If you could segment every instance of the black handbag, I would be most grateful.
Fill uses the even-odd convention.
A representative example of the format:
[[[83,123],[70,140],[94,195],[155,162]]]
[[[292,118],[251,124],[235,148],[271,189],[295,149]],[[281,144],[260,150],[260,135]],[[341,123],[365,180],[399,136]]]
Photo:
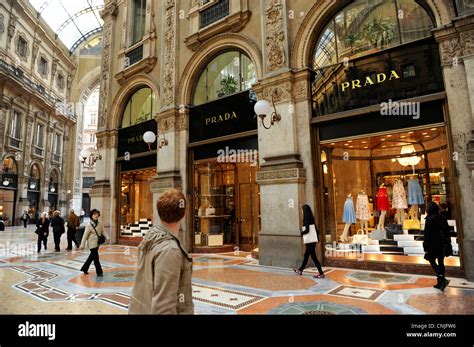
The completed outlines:
[[[391,224],[387,226],[386,225],[385,231],[386,229],[386,238],[389,239],[393,239],[395,234],[396,235],[399,234],[403,234],[403,230],[402,225],[398,224]]]
[[[100,235],[98,234],[96,229],[94,225],[93,224],[92,222],[91,225],[93,228],[98,238],[98,244],[100,245],[105,243],[106,239],[104,235]]]

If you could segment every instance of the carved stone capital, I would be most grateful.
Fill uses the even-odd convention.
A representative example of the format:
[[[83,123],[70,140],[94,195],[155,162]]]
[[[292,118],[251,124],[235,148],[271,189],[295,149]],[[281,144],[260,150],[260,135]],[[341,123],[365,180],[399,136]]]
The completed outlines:
[[[179,171],[168,171],[166,172],[158,172],[158,176],[154,178],[150,185],[150,191],[154,193],[161,193],[169,189],[174,188],[180,190],[182,189],[182,183],[181,176]]]
[[[110,183],[107,179],[103,181],[96,181],[93,185],[89,193],[90,196],[93,197],[99,198],[106,197],[110,197],[111,193],[111,190]]]
[[[118,131],[116,130],[107,130],[103,131],[100,131],[96,133],[97,145],[97,149],[114,148],[116,148],[118,144]]]
[[[112,0],[105,4],[104,8],[100,13],[101,18],[105,21],[107,18],[108,17],[116,17],[118,13],[118,6],[116,0]]]
[[[304,183],[306,180],[306,172],[298,154],[292,154],[275,157],[264,158],[265,163],[261,165],[260,170],[257,174],[257,182],[261,185],[286,184],[291,183]]]
[[[156,118],[158,124],[158,128],[160,133],[172,131],[177,131],[186,130],[188,127],[188,119],[187,114],[189,113],[182,109],[176,110],[178,109],[172,109],[159,113]]]

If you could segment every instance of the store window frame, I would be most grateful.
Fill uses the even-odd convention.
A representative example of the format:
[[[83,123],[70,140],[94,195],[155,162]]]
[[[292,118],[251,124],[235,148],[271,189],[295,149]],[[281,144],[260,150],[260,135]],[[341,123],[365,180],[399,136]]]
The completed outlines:
[[[160,105],[160,101],[154,91],[150,86],[146,85],[142,85],[135,89],[129,96],[126,103],[124,105],[123,109],[119,128],[122,129],[134,126],[145,122],[150,120],[154,118],[154,113],[158,112]],[[132,124],[133,99],[140,91],[149,89],[151,95],[149,96],[150,104],[150,114],[148,115],[145,114],[145,117],[139,116],[135,120]],[[129,109],[128,120],[126,113],[128,108]]]
[[[252,89],[251,85],[257,81],[257,73],[255,63],[245,52],[237,49],[222,51],[212,56],[207,63],[201,70],[196,80],[196,84],[194,86],[192,96],[192,105],[197,106],[223,98],[247,91]],[[227,54],[236,54],[237,52],[238,56],[239,72],[238,76],[229,75],[236,83],[237,88],[232,92],[228,93],[224,92],[225,88],[232,88],[231,81],[230,79],[228,85],[222,83],[223,79],[221,81],[222,89],[222,95],[218,95],[215,97],[210,97],[209,87],[209,78],[208,74],[212,64],[216,62],[217,59]],[[248,61],[248,65],[253,65],[253,71],[254,79],[244,80],[244,56]],[[202,102],[196,102],[196,93],[197,89],[205,87],[205,96],[206,100]],[[200,85],[200,81],[204,76],[204,86]],[[251,86],[247,88],[243,88],[247,84]],[[234,65],[236,60],[234,56]]]
[[[16,48],[16,52],[19,57],[23,59],[26,59],[28,54],[28,42],[26,38],[21,34],[18,35],[18,36]]]
[[[130,0],[132,10],[130,16],[131,14],[130,27],[130,32],[129,47],[131,47],[142,41],[145,35],[146,15],[147,0]],[[138,15],[138,10],[142,12]]]
[[[335,29],[336,27],[336,18],[345,12],[349,6],[355,5],[356,1],[352,1],[351,3],[345,5],[328,20],[318,35],[313,49],[311,66],[315,71],[344,63],[353,59],[364,57],[374,53],[367,49],[363,54],[353,55],[348,58],[340,59],[338,43],[338,36]],[[417,0],[412,0],[412,3],[420,7],[431,21],[431,27],[430,32],[427,36],[419,37],[414,40],[403,41],[401,33],[401,19],[399,13],[400,9],[399,0],[390,0],[394,7],[393,16],[392,18],[396,19],[396,32],[399,42],[397,44],[384,47],[377,51],[377,54],[385,50],[395,48],[404,44],[421,40],[431,36],[431,29],[436,28],[436,21],[429,7],[424,0],[416,1]],[[317,55],[318,50],[321,50],[325,55],[330,56],[331,53],[326,49],[330,44],[334,47],[335,57],[335,62],[320,64],[316,62],[321,60]],[[349,41],[357,39],[354,37],[349,37],[345,39]],[[326,44],[322,45],[320,43],[323,38],[326,40]],[[328,35],[327,33],[332,33],[332,35]],[[330,26],[333,29],[329,30]]]
[[[40,56],[38,59],[38,73],[39,73],[41,77],[46,78],[49,70],[49,63],[45,56],[42,54],[40,54]]]
[[[19,111],[13,108],[12,113],[12,117],[10,123],[10,128],[9,135],[10,139],[9,143],[11,147],[18,149],[20,148],[20,146],[22,139],[21,133],[22,129],[22,118],[23,114]]]
[[[33,150],[35,155],[39,156],[43,156],[44,152],[44,137],[45,125],[41,123],[36,123],[35,135],[34,148]]]

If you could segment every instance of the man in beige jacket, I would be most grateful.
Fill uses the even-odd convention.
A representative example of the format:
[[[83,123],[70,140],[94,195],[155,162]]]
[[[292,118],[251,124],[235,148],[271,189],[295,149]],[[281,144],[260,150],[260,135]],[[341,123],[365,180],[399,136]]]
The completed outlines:
[[[181,221],[185,214],[186,202],[183,193],[175,189],[170,189],[161,195],[157,204],[157,208],[160,219],[160,224],[151,228],[139,246],[138,268],[130,302],[129,314],[194,314],[194,308],[192,300],[192,258],[182,247],[178,235]]]

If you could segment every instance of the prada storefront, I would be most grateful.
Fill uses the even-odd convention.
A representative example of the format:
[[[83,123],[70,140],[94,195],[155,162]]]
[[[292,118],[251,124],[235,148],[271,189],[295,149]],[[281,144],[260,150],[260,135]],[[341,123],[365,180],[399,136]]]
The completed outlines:
[[[438,45],[431,36],[432,19],[416,1],[387,1],[382,5],[371,8],[365,0],[359,0],[344,8],[328,23],[316,45],[313,64],[312,94],[313,104],[313,135],[316,139],[316,154],[319,158],[315,165],[319,183],[319,222],[325,235],[325,266],[367,267],[367,263],[383,265],[396,263],[413,266],[424,264],[423,233],[426,205],[432,201],[437,202],[447,217],[451,226],[454,255],[446,259],[446,265],[456,272],[460,265],[458,238],[459,219],[453,179],[449,124]],[[372,25],[378,21],[383,32],[376,32]],[[397,7],[404,9],[404,17],[397,16]]]
[[[135,92],[129,99],[122,118],[121,129],[118,130],[118,147],[116,169],[117,174],[118,210],[116,214],[118,218],[117,222],[120,227],[119,243],[136,244],[146,235],[152,225],[154,207],[153,202],[153,195],[150,189],[151,182],[156,175],[157,157],[156,142],[151,149],[144,141],[143,136],[148,130],[157,134],[157,123],[153,116],[158,108],[158,101],[150,88],[144,87]]]
[[[237,250],[251,251],[257,247],[260,221],[259,193],[256,177],[258,165],[257,119],[253,109],[256,101],[251,91],[244,91],[190,108],[189,155],[191,161],[189,178],[193,199],[193,221],[192,226],[194,243],[193,252],[233,252]]]

